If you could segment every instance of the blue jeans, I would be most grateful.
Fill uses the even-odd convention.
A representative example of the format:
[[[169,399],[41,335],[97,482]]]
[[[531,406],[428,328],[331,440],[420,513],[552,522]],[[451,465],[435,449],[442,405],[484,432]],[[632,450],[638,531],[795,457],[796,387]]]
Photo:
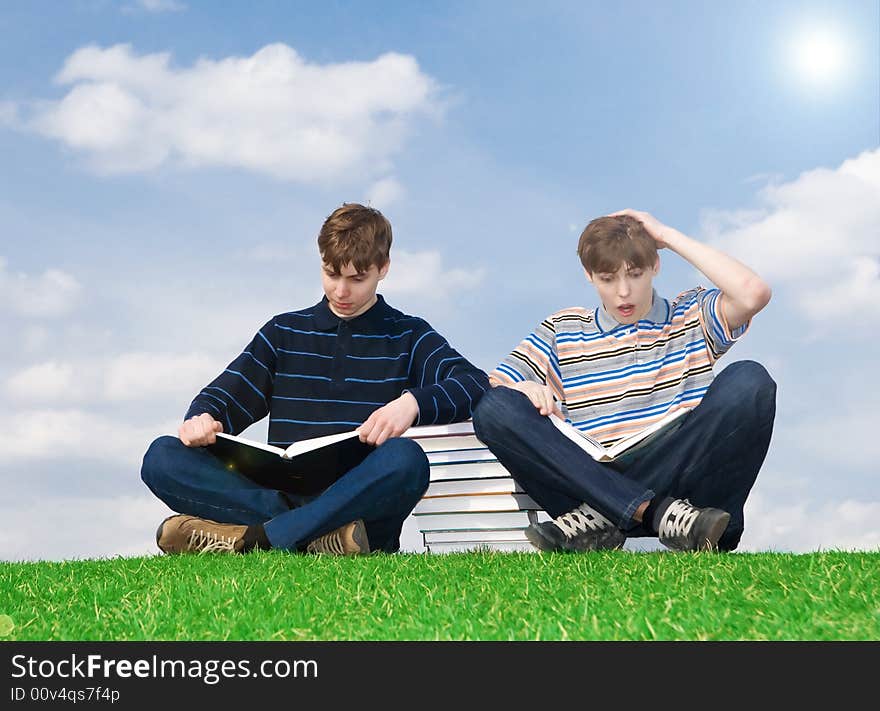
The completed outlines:
[[[364,521],[371,549],[393,553],[400,549],[399,539],[403,523],[427,489],[429,478],[429,463],[421,447],[410,439],[392,438],[374,450],[359,464],[318,495],[300,496],[260,486],[238,473],[228,469],[206,449],[185,447],[177,437],[163,436],[153,442],[145,455],[141,473],[143,480],[153,493],[175,511],[224,523],[241,524],[263,524],[268,539],[274,548],[301,550],[313,539],[356,519]]]
[[[684,417],[681,426],[650,443],[631,461],[617,468],[596,461],[555,429],[547,417],[542,416],[523,393],[506,387],[495,387],[483,396],[473,416],[476,434],[531,497],[554,519],[586,502],[633,537],[657,535],[631,518],[639,505],[656,497],[688,498],[694,506],[719,508],[731,514],[731,520],[717,547],[722,550],[735,550],[744,529],[743,507],[768,450],[775,416],[776,385],[762,365],[748,360],[730,364],[714,380],[700,404]]]

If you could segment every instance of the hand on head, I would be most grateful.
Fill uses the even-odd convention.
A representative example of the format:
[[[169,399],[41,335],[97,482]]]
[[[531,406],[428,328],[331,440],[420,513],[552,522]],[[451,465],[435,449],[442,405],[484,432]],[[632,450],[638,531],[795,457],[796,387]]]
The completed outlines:
[[[653,238],[657,244],[657,250],[666,247],[665,233],[669,230],[668,226],[664,224],[647,212],[635,210],[628,208],[610,214],[611,217],[620,216],[626,216],[631,217],[637,220],[642,224],[649,236]]]

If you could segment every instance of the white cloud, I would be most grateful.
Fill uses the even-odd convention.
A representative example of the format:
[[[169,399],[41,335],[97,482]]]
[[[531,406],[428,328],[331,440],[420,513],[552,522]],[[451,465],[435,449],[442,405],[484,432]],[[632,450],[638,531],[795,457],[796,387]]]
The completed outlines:
[[[171,398],[175,396],[192,397],[205,385],[218,374],[225,364],[206,354],[194,353],[181,355],[143,352],[122,354],[108,363],[104,375],[104,395],[111,401],[139,401]]]
[[[703,229],[713,243],[747,263],[776,287],[781,285],[789,290],[801,315],[816,323],[826,322],[833,315],[836,321],[880,319],[880,268],[878,262],[877,226],[880,222],[880,148],[845,161],[836,169],[821,168],[805,172],[791,182],[769,185],[758,193],[763,209],[731,212],[706,212]]]
[[[43,349],[51,343],[51,334],[50,330],[42,326],[36,325],[30,325],[25,328],[22,334],[21,344],[25,353],[33,353]]]
[[[842,411],[836,413],[828,412],[808,415],[794,423],[790,423],[779,433],[788,445],[812,456],[816,462],[830,462],[837,468],[852,472],[873,470],[880,459],[880,439],[877,435],[877,417],[865,414],[876,412],[876,401],[861,403],[850,395],[838,404]],[[866,378],[871,378],[870,374],[866,370]],[[866,387],[864,395],[870,396]]]
[[[148,444],[159,435],[176,432],[179,422],[170,420],[159,425],[134,425],[128,412],[107,416],[76,409],[48,408],[14,412],[0,417],[0,448],[5,464],[23,460],[63,460],[72,466],[75,461],[81,469],[90,459],[114,463],[126,467],[138,467]]]
[[[148,493],[138,496],[130,495],[113,498],[75,497],[57,497],[50,499],[38,499],[31,502],[0,505],[0,512],[4,525],[0,531],[0,560],[52,560],[159,554],[155,541],[155,532],[160,522],[172,512],[160,501]]]
[[[371,206],[381,210],[386,209],[393,203],[401,199],[405,194],[405,189],[397,180],[391,177],[386,177],[373,184],[367,191],[367,201]]]
[[[50,361],[28,367],[9,378],[6,385],[6,393],[15,400],[32,402],[75,401],[81,399],[85,394],[82,380],[78,379],[73,364]]]
[[[181,12],[187,9],[186,5],[176,0],[138,0],[132,5],[123,6],[123,12],[142,11],[152,13]]]
[[[6,384],[6,393],[17,402],[59,404],[82,403],[95,406],[104,403],[186,402],[219,372],[225,364],[220,358],[202,353],[176,354],[153,352],[129,352],[102,359],[71,361],[49,361],[29,366],[11,375]]]
[[[315,267],[313,271],[317,275],[319,260],[316,247],[309,245],[308,249],[297,243],[293,244],[274,241],[267,241],[240,250],[239,256],[251,262],[277,264],[283,262],[290,262],[305,263],[311,260]]]
[[[445,268],[441,254],[435,251],[413,253],[405,251],[397,251],[392,254],[392,266],[381,290],[385,294],[418,294],[429,300],[444,300],[459,290],[476,288],[485,278],[485,269],[480,267],[472,269],[456,268]]]
[[[834,318],[842,311],[860,319],[863,315],[880,314],[880,262],[876,257],[858,256],[845,266],[846,272],[840,275],[841,280],[823,289],[807,293],[801,297],[801,303],[807,315],[815,321],[823,321]]]
[[[388,52],[371,61],[319,65],[307,62],[290,46],[279,43],[265,46],[250,57],[201,58],[188,68],[172,67],[170,53],[138,55],[127,45],[83,47],[70,55],[56,79],[59,84],[72,87],[60,101],[34,102],[27,126],[84,154],[96,170],[113,173],[147,171],[171,162],[188,166],[236,167],[291,180],[314,183],[386,172],[415,115],[437,111],[435,82],[421,71],[413,56]]]
[[[35,317],[56,317],[65,315],[75,308],[81,296],[82,287],[74,277],[60,270],[51,268],[46,270],[42,275],[35,277],[20,273],[12,273],[7,270],[7,260],[0,256],[0,310],[8,310],[17,315]]]
[[[0,125],[13,126],[17,125],[18,121],[18,107],[14,102],[6,101],[0,101]]]
[[[739,550],[766,551],[770,550],[800,552],[837,549],[842,550],[880,550],[880,501],[856,501],[851,499],[826,503],[816,506],[811,502],[800,500],[776,503],[753,492],[747,503],[745,514],[746,526]]]

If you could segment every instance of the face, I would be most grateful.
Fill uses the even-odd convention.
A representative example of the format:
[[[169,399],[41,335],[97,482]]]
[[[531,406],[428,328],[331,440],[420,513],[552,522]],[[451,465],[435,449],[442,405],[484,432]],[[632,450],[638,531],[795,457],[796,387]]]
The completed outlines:
[[[616,273],[586,273],[587,278],[595,287],[607,313],[621,324],[633,324],[646,316],[652,307],[653,279],[659,271],[659,259],[652,268],[647,269],[622,265]]]
[[[376,303],[377,298],[376,293],[378,282],[384,278],[390,265],[390,260],[381,269],[372,264],[369,270],[360,273],[350,263],[344,266],[340,272],[336,272],[330,264],[324,264],[322,268],[322,284],[324,292],[328,299],[331,311],[342,319],[349,319],[358,316],[365,312]]]

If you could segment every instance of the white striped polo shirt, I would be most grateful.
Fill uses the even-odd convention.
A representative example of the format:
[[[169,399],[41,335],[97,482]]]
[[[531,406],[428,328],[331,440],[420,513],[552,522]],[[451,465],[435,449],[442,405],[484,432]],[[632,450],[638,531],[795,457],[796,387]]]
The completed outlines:
[[[559,402],[562,413],[569,423],[607,445],[643,429],[673,410],[698,406],[713,378],[712,365],[748,330],[748,322],[731,332],[720,309],[720,290],[695,287],[668,301],[654,291],[651,311],[643,319],[632,325],[620,324],[600,306],[592,310],[579,307],[563,309],[546,318],[489,376],[493,384],[508,384],[529,380],[548,385]]]

